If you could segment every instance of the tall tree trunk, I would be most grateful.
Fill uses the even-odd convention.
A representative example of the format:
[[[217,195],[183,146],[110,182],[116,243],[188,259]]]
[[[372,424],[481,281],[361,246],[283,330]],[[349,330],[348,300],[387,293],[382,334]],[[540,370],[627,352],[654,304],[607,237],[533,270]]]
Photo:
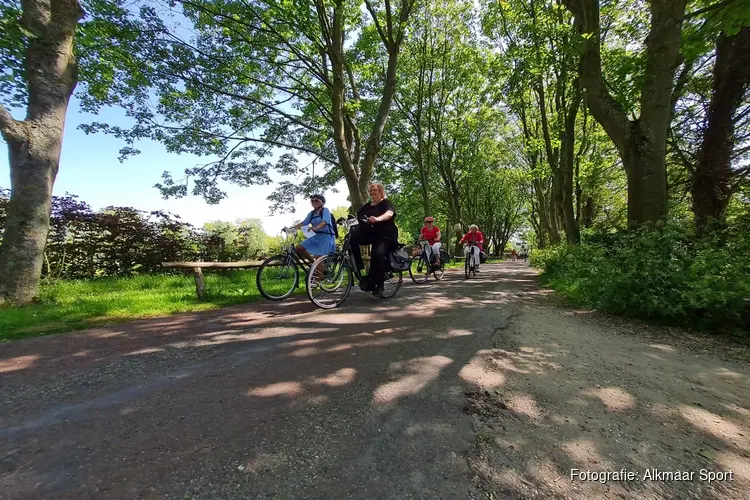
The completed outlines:
[[[328,47],[333,77],[331,93],[333,125],[334,132],[333,138],[339,160],[347,185],[353,210],[358,210],[365,202],[368,196],[367,189],[372,179],[375,163],[381,148],[380,143],[386,126],[396,89],[398,57],[405,33],[405,26],[416,0],[401,0],[397,18],[391,10],[390,3],[386,3],[385,27],[381,23],[380,18],[369,1],[365,1],[366,8],[370,12],[381,40],[388,53],[388,59],[383,87],[378,110],[367,140],[363,158],[360,165],[358,151],[352,151],[348,137],[358,134],[358,130],[351,130],[347,135],[347,127],[352,129],[356,128],[344,109],[346,84],[345,76],[346,68],[344,49],[344,11],[347,3],[342,0],[335,0],[329,38],[327,23],[322,23],[321,28]],[[327,15],[325,4],[319,1],[316,5],[320,19],[325,19]]]
[[[750,27],[745,27],[737,34],[731,37],[720,34],[716,47],[716,60],[714,70],[714,87],[707,115],[707,125],[694,170],[691,187],[693,210],[698,228],[703,230],[711,220],[723,221],[731,195],[731,182],[732,178],[731,157],[734,144],[733,138],[735,125],[733,119],[738,107],[741,103],[747,87],[750,82]]]
[[[533,181],[534,190],[537,200],[540,223],[541,227],[542,239],[546,240],[545,234],[552,238],[553,234],[551,224],[551,216],[549,212],[549,205],[546,199],[544,188],[540,179],[536,178]]]
[[[623,108],[612,96],[606,87],[602,72],[600,46],[601,40],[599,0],[562,0],[566,7],[574,14],[580,33],[588,35],[582,40],[581,73],[581,83],[584,90],[586,103],[595,119],[601,124],[617,148],[627,172],[628,182],[628,222],[631,227],[653,223],[665,217],[667,208],[666,171],[666,139],[671,117],[671,107],[674,76],[678,65],[681,30],[687,0],[663,0],[649,3],[651,12],[651,25],[646,41],[646,61],[640,100],[641,117],[631,122]]]
[[[419,159],[420,189],[422,197],[423,213],[424,217],[431,216],[431,206],[429,193],[428,174],[428,165],[425,164],[423,156],[421,152],[421,145],[420,145]],[[421,139],[417,139],[421,142]]]
[[[367,198],[367,188],[372,178],[375,162],[381,148],[380,144],[388,118],[396,88],[396,83],[398,54],[400,49],[400,42],[399,44],[389,48],[389,56],[385,82],[383,87],[381,100],[377,115],[367,142],[359,179],[359,191],[362,197],[363,203]]]
[[[587,197],[583,217],[583,223],[585,228],[591,228],[593,224],[593,221],[595,213],[595,207],[593,197]]]
[[[552,192],[550,193],[547,211],[550,233],[549,233],[551,244],[557,244],[560,242],[559,217],[559,210],[558,208],[560,199],[561,181],[558,176],[552,176]]]
[[[349,192],[349,196],[353,211],[358,210],[364,203],[367,195],[360,190],[360,173],[348,140],[346,130],[347,124],[344,106],[346,85],[345,81],[344,28],[344,9],[343,0],[338,0],[334,6],[330,37],[327,41],[329,56],[331,60],[332,83],[331,92],[333,127],[333,140],[340,166],[343,172]],[[318,8],[321,18],[327,14],[322,4]]]
[[[574,95],[565,119],[565,129],[562,147],[561,163],[560,167],[562,180],[561,191],[562,197],[561,204],[567,243],[576,244],[580,242],[580,233],[575,214],[573,200],[575,132],[575,127],[576,119],[581,99],[580,87],[578,81],[574,81]]]
[[[8,145],[11,180],[11,193],[0,252],[0,301],[21,304],[31,302],[37,295],[43,264],[46,241],[49,231],[53,184],[58,170],[66,113],[70,97],[77,83],[77,66],[73,51],[76,26],[84,13],[77,0],[23,0],[22,24],[31,34],[24,61],[28,88],[28,103],[26,119],[22,121],[15,120],[5,108],[0,105],[0,131]]]

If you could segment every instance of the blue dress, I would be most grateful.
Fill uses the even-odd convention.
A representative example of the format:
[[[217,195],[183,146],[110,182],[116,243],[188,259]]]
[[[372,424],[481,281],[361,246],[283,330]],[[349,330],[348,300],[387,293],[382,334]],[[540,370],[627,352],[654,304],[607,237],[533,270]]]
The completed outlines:
[[[324,207],[321,213],[310,212],[302,222],[303,227],[311,223],[314,226],[318,226],[322,220],[326,220],[327,225],[317,231],[315,235],[305,240],[301,244],[310,254],[318,256],[327,254],[335,251],[335,237],[331,223],[331,214],[329,210]]]

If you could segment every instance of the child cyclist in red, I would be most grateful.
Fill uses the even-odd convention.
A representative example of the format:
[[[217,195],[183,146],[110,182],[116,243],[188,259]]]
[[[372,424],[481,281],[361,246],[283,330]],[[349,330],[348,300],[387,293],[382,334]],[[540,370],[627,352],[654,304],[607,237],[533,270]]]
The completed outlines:
[[[434,218],[430,216],[424,218],[425,225],[420,232],[420,240],[426,240],[429,244],[428,249],[428,254],[431,253],[434,257],[436,266],[440,266],[441,231],[439,227],[434,224]]]

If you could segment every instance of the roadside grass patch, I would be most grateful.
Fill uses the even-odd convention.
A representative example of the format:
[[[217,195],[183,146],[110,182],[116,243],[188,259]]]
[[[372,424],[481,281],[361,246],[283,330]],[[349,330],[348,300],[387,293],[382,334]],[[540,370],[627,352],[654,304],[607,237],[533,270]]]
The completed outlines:
[[[204,302],[197,300],[193,275],[183,274],[145,275],[123,278],[103,278],[87,280],[62,280],[42,283],[39,303],[22,307],[0,307],[0,341],[16,340],[21,338],[82,329],[135,319],[165,316],[177,313],[207,310],[263,299],[255,285],[256,270],[248,270],[214,271],[206,272],[204,276],[208,300]],[[297,291],[305,292],[301,286]]]

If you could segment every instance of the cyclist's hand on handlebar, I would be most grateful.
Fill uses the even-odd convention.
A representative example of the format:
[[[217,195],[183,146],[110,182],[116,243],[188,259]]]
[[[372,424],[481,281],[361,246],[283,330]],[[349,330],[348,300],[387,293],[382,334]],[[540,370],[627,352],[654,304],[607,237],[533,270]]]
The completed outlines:
[[[376,218],[372,216],[370,216],[367,218],[367,222],[371,224],[376,224],[374,223],[378,222]]]

